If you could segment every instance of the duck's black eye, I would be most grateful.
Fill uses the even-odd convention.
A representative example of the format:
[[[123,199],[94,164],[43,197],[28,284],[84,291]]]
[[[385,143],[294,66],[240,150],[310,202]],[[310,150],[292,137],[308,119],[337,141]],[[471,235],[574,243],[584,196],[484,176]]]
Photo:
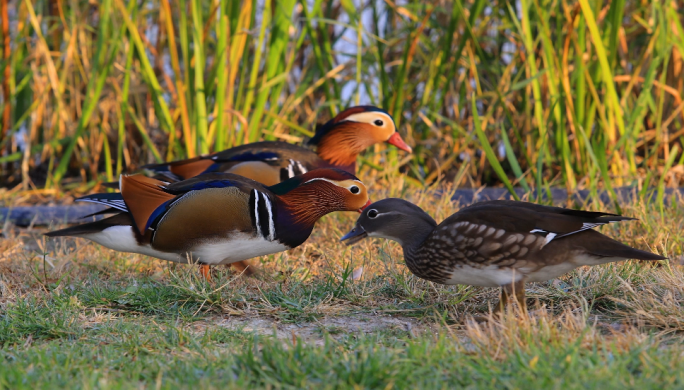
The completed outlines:
[[[360,191],[359,187],[355,186],[353,186],[350,188],[350,192],[353,194],[358,194]]]
[[[378,215],[378,211],[376,209],[372,209],[367,212],[368,217],[372,219],[376,218]]]
[[[384,122],[382,120],[378,119],[374,121],[374,123],[375,125],[380,127],[384,125]]]

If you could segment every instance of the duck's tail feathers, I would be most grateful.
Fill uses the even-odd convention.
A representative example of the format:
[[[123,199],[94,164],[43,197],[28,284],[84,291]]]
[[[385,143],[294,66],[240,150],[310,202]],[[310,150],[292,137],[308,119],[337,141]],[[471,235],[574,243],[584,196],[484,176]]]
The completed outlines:
[[[133,222],[128,213],[119,212],[119,214],[100,220],[88,223],[78,225],[50,232],[44,234],[46,236],[50,237],[73,236],[78,236],[96,233],[100,232],[109,227],[124,225],[132,225]]]
[[[663,256],[647,251],[631,247],[597,232],[594,232],[602,236],[598,239],[594,239],[586,240],[586,250],[591,254],[603,257],[611,257],[629,259],[646,260],[651,261],[666,260],[667,258]]]

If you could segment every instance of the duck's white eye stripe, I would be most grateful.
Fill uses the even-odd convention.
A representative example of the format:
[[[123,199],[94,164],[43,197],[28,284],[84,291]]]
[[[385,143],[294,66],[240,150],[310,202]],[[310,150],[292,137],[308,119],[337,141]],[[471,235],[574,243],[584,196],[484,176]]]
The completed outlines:
[[[305,182],[304,184],[319,180],[329,182],[338,186],[340,186],[340,182],[338,181],[333,180],[325,178],[314,178]],[[358,180],[350,180],[360,184],[362,183]],[[351,179],[347,179],[345,180],[349,180]]]
[[[319,180],[329,182],[333,184],[338,185],[337,182],[324,178],[314,178],[305,182],[304,184]]]
[[[343,120],[345,121],[349,121],[363,123],[372,123],[380,117],[384,119],[385,123],[393,123],[392,117],[385,113],[377,111],[370,111],[364,112],[357,113],[350,115]]]

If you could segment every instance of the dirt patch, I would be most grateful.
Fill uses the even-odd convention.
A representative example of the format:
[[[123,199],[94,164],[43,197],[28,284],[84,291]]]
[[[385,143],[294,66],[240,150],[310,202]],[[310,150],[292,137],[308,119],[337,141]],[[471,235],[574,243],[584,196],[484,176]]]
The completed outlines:
[[[342,317],[324,318],[318,321],[303,323],[283,323],[269,317],[234,317],[226,318],[220,317],[203,321],[197,330],[203,330],[208,326],[220,326],[231,330],[268,336],[274,336],[280,339],[296,339],[316,345],[323,345],[326,335],[333,337],[345,335],[358,335],[382,332],[404,336],[414,337],[428,333],[433,334],[439,331],[434,324],[424,324],[412,318],[404,317],[385,316],[368,314],[355,314]]]

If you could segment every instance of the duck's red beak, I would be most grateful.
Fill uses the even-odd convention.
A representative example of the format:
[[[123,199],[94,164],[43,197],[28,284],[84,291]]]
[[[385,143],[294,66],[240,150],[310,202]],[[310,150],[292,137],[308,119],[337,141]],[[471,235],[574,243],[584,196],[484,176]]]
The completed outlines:
[[[388,143],[393,145],[400,149],[410,153],[412,152],[412,148],[405,143],[398,132],[395,131],[392,135],[387,141]]]
[[[370,205],[372,203],[370,199],[369,199],[364,206],[363,205],[360,209],[356,210],[360,213],[362,213],[364,209]]]

